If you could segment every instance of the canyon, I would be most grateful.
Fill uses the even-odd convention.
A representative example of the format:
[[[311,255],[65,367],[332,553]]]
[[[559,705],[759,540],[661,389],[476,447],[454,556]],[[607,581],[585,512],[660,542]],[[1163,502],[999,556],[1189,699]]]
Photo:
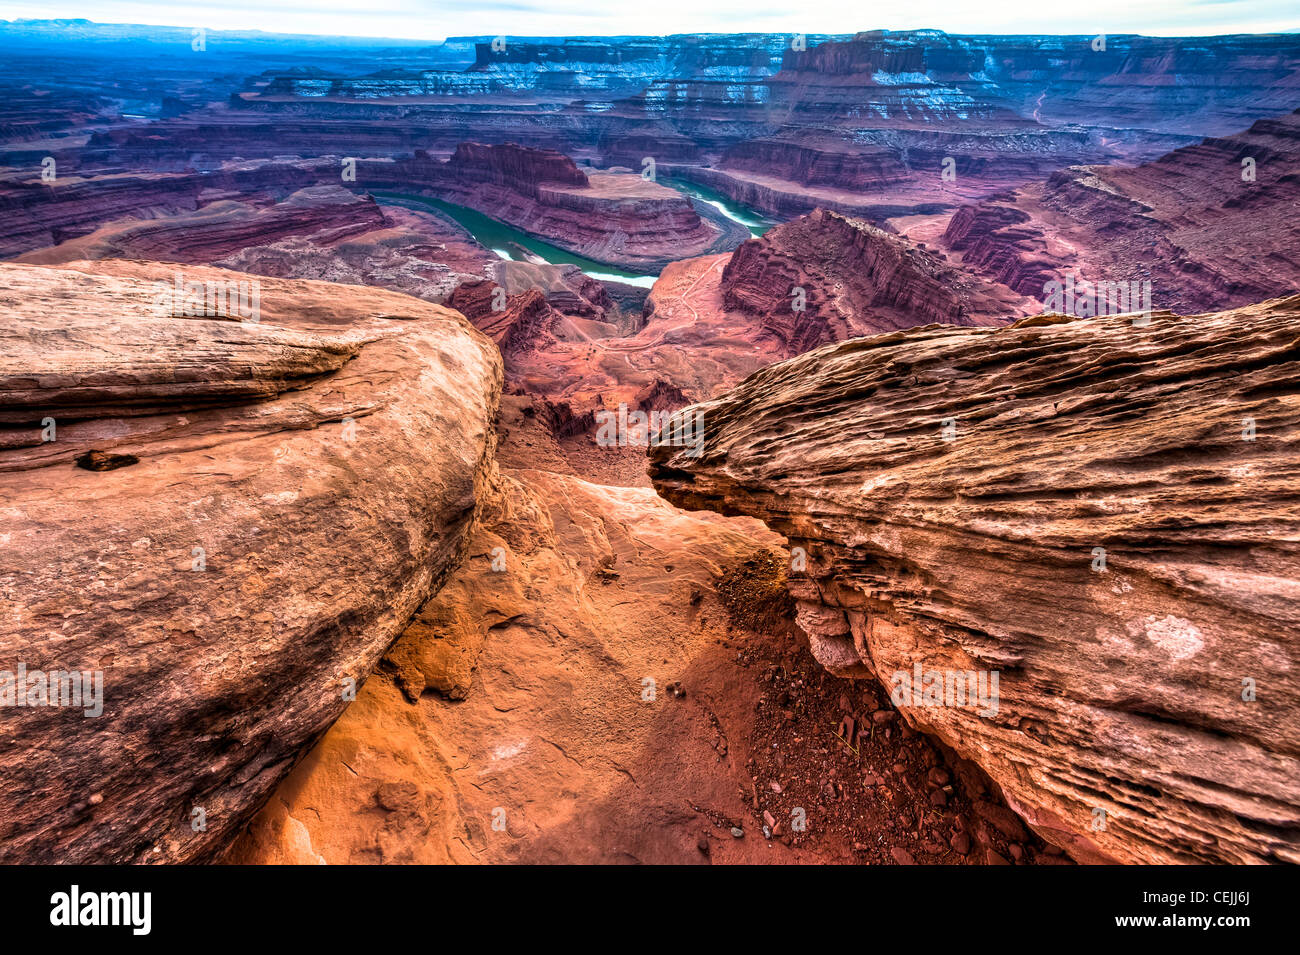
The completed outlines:
[[[510,143],[494,146],[462,142],[444,163],[419,152],[409,161],[362,160],[356,169],[361,182],[384,189],[421,192],[474,209],[596,261],[634,270],[657,270],[679,257],[728,249],[749,235],[746,230],[677,192],[629,172],[580,170],[569,157],[555,151],[523,147]]]
[[[1298,465],[1300,42],[1294,34],[1200,37],[963,36],[931,30],[639,37],[451,37],[441,44],[212,32],[213,54],[192,49],[189,30],[65,21],[0,22],[0,339],[0,673],[102,673],[102,716],[41,704],[0,708],[0,860],[9,863],[1247,864],[1300,862]],[[1084,310],[1051,293],[1064,282],[1145,289],[1151,306]]]
[[[1300,266],[1295,251],[1300,233],[1293,211],[1300,189],[1300,113],[1295,112],[1259,121],[1237,135],[1211,138],[1134,167],[1080,167],[1060,170],[1045,181],[959,209],[936,241],[971,270],[1030,295],[1041,295],[1044,282],[1066,273],[1149,281],[1159,305],[1183,310],[1230,308],[1300,288]],[[1246,242],[1226,241],[1231,235],[1250,236]]]

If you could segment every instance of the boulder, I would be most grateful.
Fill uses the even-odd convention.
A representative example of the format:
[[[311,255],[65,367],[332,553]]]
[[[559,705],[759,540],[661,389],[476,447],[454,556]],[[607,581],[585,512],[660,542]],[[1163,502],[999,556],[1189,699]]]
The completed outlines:
[[[0,264],[0,304],[6,312],[0,362],[0,712],[0,863],[197,862],[211,858],[257,810],[305,751],[340,715],[390,643],[459,561],[493,451],[492,426],[503,373],[496,348],[455,312],[393,292],[184,266],[184,283],[231,290],[223,308],[199,313],[175,293],[175,265],[105,260],[56,268]],[[42,705],[54,671],[88,674],[80,706]]]

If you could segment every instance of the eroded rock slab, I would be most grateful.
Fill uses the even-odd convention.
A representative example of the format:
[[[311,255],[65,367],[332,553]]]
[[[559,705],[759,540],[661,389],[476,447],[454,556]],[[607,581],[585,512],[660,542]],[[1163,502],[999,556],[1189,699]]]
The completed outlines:
[[[224,858],[236,863],[669,863],[798,861],[803,852],[759,838],[734,839],[727,830],[751,814],[746,739],[756,704],[753,683],[736,663],[735,643],[749,632],[733,630],[714,592],[719,578],[751,555],[775,549],[779,539],[756,523],[675,511],[648,488],[614,488],[544,471],[504,469],[476,524],[464,564],[444,589],[424,607],[355,702],[285,782]]]
[[[344,711],[349,685],[363,683],[376,661],[459,559],[493,447],[491,425],[501,384],[500,357],[492,344],[453,311],[383,290],[255,277],[208,268],[184,266],[187,283],[259,282],[258,322],[232,314],[192,316],[167,295],[177,266],[109,260],[60,268],[0,265],[0,303],[6,314],[0,363],[0,607],[0,672],[102,671],[102,715],[86,716],[82,707],[10,704],[0,708],[0,862],[175,862],[207,860],[253,814],[302,753]],[[124,464],[89,470],[76,460]]]
[[[984,767],[1030,824],[1082,860],[1231,863],[1300,860],[1300,735],[1293,717],[1300,700],[1300,460],[1295,451],[1300,422],[1300,297],[1220,313],[1182,317],[1163,312],[1136,328],[1133,315],[1079,320],[1036,316],[999,330],[933,326],[835,344],[759,371],[722,398],[694,406],[704,419],[705,450],[698,458],[668,444],[651,449],[652,478],[673,504],[758,517],[789,538],[796,561],[790,587],[826,658],[842,672],[870,672],[892,689],[904,686],[895,674],[999,674],[996,711],[914,697],[902,710],[909,721]]]

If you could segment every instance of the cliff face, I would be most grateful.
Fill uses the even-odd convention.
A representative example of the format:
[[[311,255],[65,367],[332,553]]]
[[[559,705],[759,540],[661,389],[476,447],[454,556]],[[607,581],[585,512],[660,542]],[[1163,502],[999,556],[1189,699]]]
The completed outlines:
[[[967,325],[996,324],[1022,313],[1022,302],[997,287],[952,268],[943,259],[868,223],[819,209],[746,242],[733,253],[722,274],[723,301],[726,308],[761,317],[763,328],[776,337],[790,355],[836,340],[929,323]]]
[[[866,113],[874,119],[903,125],[997,119],[1012,120],[1019,118],[993,95],[998,88],[991,83],[974,78],[984,70],[984,52],[965,41],[969,38],[950,38],[934,30],[892,35],[878,31],[857,36],[849,40],[827,42],[802,51],[786,51],[781,70],[769,81],[773,103],[801,112],[804,117],[835,121],[844,120]]]
[[[650,449],[654,485],[675,505],[758,517],[788,538],[795,556],[789,585],[816,656],[839,673],[875,677],[894,693],[906,720],[982,766],[1031,825],[1080,859],[1143,863],[1300,861],[1300,731],[1291,715],[1300,701],[1300,546],[1300,459],[1300,357],[1295,344],[1300,297],[1185,319],[1162,312],[1141,328],[1128,316],[1075,320],[1039,316],[999,329],[925,328],[840,343],[761,370],[723,397],[694,407],[704,420],[704,451],[698,458],[666,444]]]
[[[856,147],[842,142],[831,145],[811,145],[804,136],[799,142],[764,139],[750,140],[729,149],[720,164],[724,169],[773,174],[806,185],[818,185],[865,191],[907,179],[907,170],[892,151],[884,148]]]
[[[491,425],[502,381],[496,349],[454,312],[385,290],[253,277],[211,268],[185,266],[184,281],[199,284],[201,305],[174,292],[175,265],[118,261],[50,268],[0,265],[0,302],[6,311],[0,365],[0,500],[5,514],[0,582],[0,699],[6,699],[5,734],[0,739],[0,862],[201,862],[228,843],[310,744],[336,719],[391,642],[459,560],[492,449]],[[45,705],[54,671],[99,674],[102,707]],[[207,310],[206,291],[242,281],[242,299]],[[25,706],[14,705],[14,666],[26,667]]]
[[[644,112],[681,122],[730,116],[735,126],[711,125],[735,138],[700,144],[704,152],[722,151],[713,168],[692,167],[691,177],[767,213],[790,215],[820,207],[875,219],[930,214],[1045,178],[1062,167],[1091,163],[1141,162],[1189,142],[1191,136],[1223,135],[1261,116],[1294,109],[1294,92],[1300,80],[1300,44],[1291,36],[1185,38],[1107,37],[1105,50],[1094,50],[1092,36],[956,36],[933,31],[875,31],[785,52],[781,71],[737,93],[725,111],[688,96],[689,84],[662,83],[667,92],[653,112],[647,97]],[[677,104],[668,93],[687,97]]]
[[[1061,170],[1045,182],[962,208],[952,218],[941,241],[944,246],[960,254],[966,266],[1027,295],[1042,296],[1044,283],[1072,272],[1096,281],[1150,281],[1155,305],[1186,311],[1233,307],[1300,290],[1300,224],[1293,213],[1300,194],[1300,111],[1273,120],[1262,120],[1236,136],[1206,140],[1135,167],[1079,167]]]
[[[538,198],[538,190],[542,183],[554,183],[582,188],[589,185],[587,176],[579,170],[569,157],[554,150],[532,149],[509,143],[498,146],[490,146],[477,143],[461,143],[447,162],[447,171],[456,178],[468,182],[489,182]]]
[[[269,202],[310,186],[339,183],[338,160],[236,162],[207,174],[190,171],[63,175],[50,182],[42,182],[36,173],[12,173],[0,178],[0,257],[10,257],[87,235],[107,223],[130,218],[143,219],[182,216],[221,199]],[[200,237],[222,218],[199,218],[192,224]],[[154,169],[160,164],[146,157],[139,166]],[[184,239],[171,235],[170,239],[184,245]]]
[[[309,187],[294,193],[282,202],[264,207],[231,200],[217,200],[195,211],[149,219],[112,222],[87,235],[65,241],[54,248],[38,250],[19,257],[19,261],[38,264],[107,258],[134,258],[161,261],[209,263],[247,248],[269,245],[294,236],[309,237],[318,244],[327,244],[388,226],[381,210],[370,196],[359,196],[338,185]]]
[[[198,207],[201,186],[192,176],[164,175],[149,176],[114,175],[88,178],[70,178],[45,184],[33,175],[0,182],[0,257],[11,257],[32,249],[56,244],[67,238],[91,231],[102,221],[150,210],[173,212],[182,210],[191,211]]]
[[[1293,94],[1300,75],[1300,43],[1288,34],[1173,38],[1107,35],[1104,49],[1094,49],[1094,36],[965,36],[925,31],[874,31],[785,53],[781,70],[769,82],[775,100],[822,119],[847,119],[866,104],[873,115],[900,123],[946,119],[963,122],[1020,116],[1047,124],[1097,124],[1102,116],[1106,125],[1178,132],[1193,130],[1223,134],[1261,114],[1294,109]]]
[[[504,288],[492,280],[464,282],[457,286],[447,303],[467,317],[473,324],[495,341],[502,353],[509,358],[521,352],[541,348],[553,340],[550,330],[564,318],[548,301],[541,289],[533,288],[513,296],[506,295]]]
[[[233,863],[786,863],[897,864],[901,859],[951,864],[1062,863],[1059,849],[1042,846],[991,793],[981,772],[899,725],[878,692],[826,674],[794,631],[783,580],[790,557],[757,521],[678,511],[647,487],[605,487],[567,473],[543,403],[506,393],[499,418],[499,477],[490,478],[463,563],[439,594],[424,605],[346,712],[288,777],[224,857]],[[676,406],[681,394],[658,382],[643,393],[644,407]],[[838,725],[849,745],[807,745]],[[962,827],[961,837],[947,841],[948,824]],[[490,826],[504,812],[505,832]]]

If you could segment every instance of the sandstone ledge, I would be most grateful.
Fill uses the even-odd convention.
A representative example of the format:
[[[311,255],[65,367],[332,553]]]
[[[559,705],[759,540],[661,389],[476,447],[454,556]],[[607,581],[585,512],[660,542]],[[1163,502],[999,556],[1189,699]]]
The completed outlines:
[[[7,773],[0,799],[0,862],[180,862],[207,860],[237,832],[306,749],[343,712],[345,682],[363,683],[376,661],[459,560],[493,448],[491,425],[501,384],[500,358],[491,343],[450,310],[383,290],[261,278],[261,323],[158,314],[158,282],[171,283],[175,267],[143,262],[98,262],[57,269],[0,265],[0,302],[7,312],[0,375],[7,449],[0,447],[0,670],[103,670],[104,711],[97,719],[61,706],[0,709],[0,756]],[[85,471],[72,461],[90,449],[139,461],[111,471]],[[189,281],[247,281],[249,275],[186,266]],[[45,416],[58,422],[55,442],[35,441]]]
[[[932,326],[831,345],[757,372],[727,395],[703,405],[706,450],[698,459],[665,444],[650,451],[656,487],[675,505],[759,517],[807,553],[807,570],[790,583],[814,642],[841,672],[872,674],[888,684],[896,670],[1000,670],[1000,707],[985,719],[970,708],[913,706],[904,710],[907,719],[983,766],[1032,825],[1080,859],[1154,863],[1300,861],[1300,682],[1296,678],[1300,636],[1300,356],[1296,336],[1300,297],[1220,313],[1183,317],[1161,312],[1144,328],[1125,316],[1078,320],[1038,316],[998,330]],[[1105,570],[1096,570],[1098,548],[1105,548]]]

